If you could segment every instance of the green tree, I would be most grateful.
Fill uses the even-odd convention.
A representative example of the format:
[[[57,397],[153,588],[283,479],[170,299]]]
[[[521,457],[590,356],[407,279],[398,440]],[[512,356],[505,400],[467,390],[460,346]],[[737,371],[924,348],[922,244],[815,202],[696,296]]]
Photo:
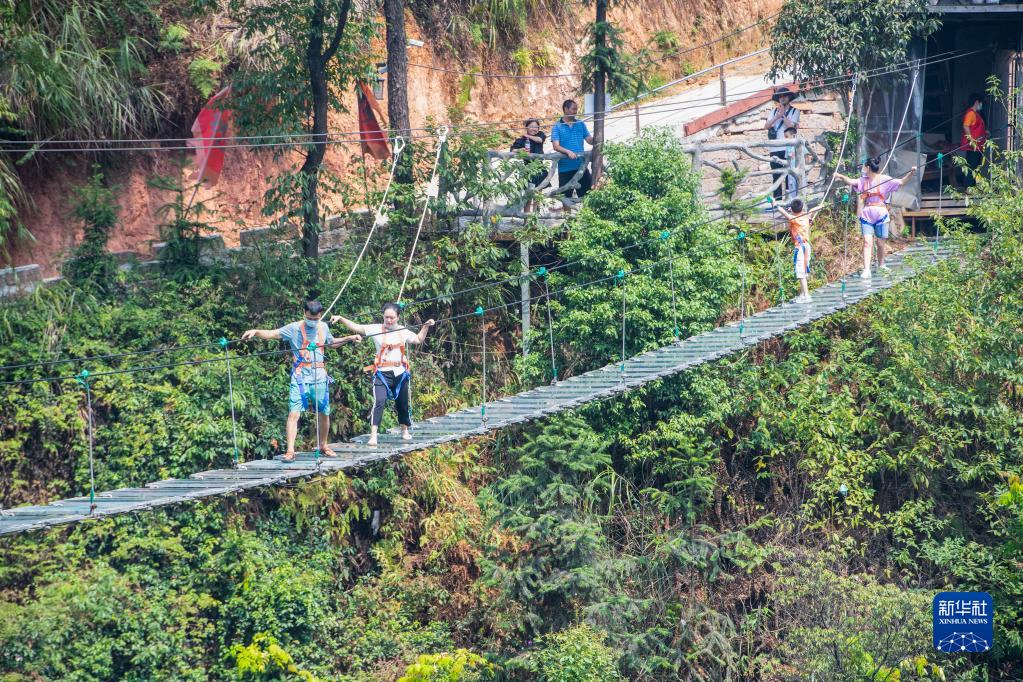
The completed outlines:
[[[773,63],[771,75],[790,74],[795,80],[812,84],[822,80],[840,77],[851,72],[880,67],[906,61],[912,40],[930,35],[941,23],[928,9],[926,0],[882,0],[868,5],[852,0],[786,0],[773,28],[770,51]]]
[[[254,45],[244,65],[233,78],[232,101],[240,128],[248,133],[274,136],[281,143],[273,149],[277,152],[300,150],[304,158],[297,171],[280,180],[268,194],[267,212],[271,214],[283,209],[285,217],[298,216],[302,226],[302,253],[309,258],[318,257],[318,237],[323,221],[319,192],[323,162],[328,146],[328,116],[331,111],[346,111],[345,97],[355,79],[368,72],[371,54],[367,46],[375,28],[369,13],[361,14],[353,0],[287,0],[282,2],[254,3],[243,0],[232,0],[230,7],[244,37]]]
[[[571,264],[548,275],[550,291],[566,290],[551,299],[554,341],[559,350],[557,362],[569,372],[620,359],[622,351],[623,287],[625,300],[626,355],[661,345],[671,339],[676,330],[681,339],[714,326],[729,295],[739,288],[739,262],[734,238],[723,223],[709,222],[701,203],[699,176],[691,170],[680,142],[669,130],[654,129],[625,145],[611,145],[607,151],[610,163],[606,185],[592,192],[571,226],[569,237],[560,243],[560,255]],[[526,360],[535,377],[550,366],[550,358],[536,352]],[[548,329],[538,327],[531,348],[545,348]],[[546,308],[538,306],[533,319],[546,320]],[[606,284],[576,286],[605,278]],[[622,271],[624,280],[611,279]]]
[[[505,555],[493,566],[492,577],[511,601],[519,604],[524,611],[520,628],[526,634],[544,632],[566,624],[572,616],[573,606],[587,601],[598,587],[599,581],[593,562],[603,544],[600,525],[588,512],[606,491],[606,482],[595,475],[610,466],[610,458],[600,437],[580,417],[568,416],[554,419],[526,438],[524,444],[509,453],[514,470],[494,487],[501,504],[500,524],[529,546],[529,551]]]
[[[73,208],[73,216],[83,224],[83,238],[72,254],[72,259],[64,264],[63,274],[77,284],[90,283],[104,289],[111,284],[116,273],[116,260],[106,247],[110,232],[117,222],[119,206],[116,202],[117,187],[104,186],[104,176],[96,165],[94,174],[85,186],[75,191],[76,201]]]
[[[532,669],[540,682],[609,682],[622,679],[617,667],[615,653],[607,643],[607,634],[585,624],[581,624],[544,637],[540,648],[532,658]]]

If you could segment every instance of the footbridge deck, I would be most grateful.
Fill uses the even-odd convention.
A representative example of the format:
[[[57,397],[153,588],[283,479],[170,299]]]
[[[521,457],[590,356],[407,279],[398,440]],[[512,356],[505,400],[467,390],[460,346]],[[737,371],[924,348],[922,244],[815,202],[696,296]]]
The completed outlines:
[[[768,338],[776,337],[855,304],[914,275],[937,260],[951,256],[954,246],[920,241],[889,258],[890,271],[869,280],[849,278],[844,289],[838,282],[814,290],[812,303],[800,304],[789,301],[747,318],[741,328],[737,321],[689,338],[681,342],[632,357],[623,364],[615,363],[559,382],[486,403],[484,422],[480,405],[423,421],[415,427],[413,441],[404,441],[395,433],[381,434],[379,447],[370,447],[364,434],[350,442],[330,445],[339,457],[315,459],[311,454],[300,455],[294,462],[285,463],[279,460],[257,460],[240,463],[237,468],[205,471],[183,479],[167,479],[136,488],[124,488],[98,493],[93,503],[85,496],[39,505],[0,510],[0,536],[115,515],[130,513],[323,475],[340,470],[350,470],[422,449],[487,433],[507,426],[531,421],[625,392],[642,385],[734,353]]]

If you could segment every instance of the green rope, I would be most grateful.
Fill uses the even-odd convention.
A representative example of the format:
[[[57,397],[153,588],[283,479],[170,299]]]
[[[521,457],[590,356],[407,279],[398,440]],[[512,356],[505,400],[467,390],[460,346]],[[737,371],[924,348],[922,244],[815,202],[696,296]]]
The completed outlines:
[[[84,388],[87,399],[87,426],[89,451],[89,465],[90,487],[89,497],[90,507],[89,513],[92,514],[96,507],[95,500],[94,449],[94,423],[93,410],[91,396],[91,389],[89,381],[89,373],[87,369],[83,369],[76,377],[76,381]]]
[[[779,293],[778,304],[780,305],[784,303],[786,299],[784,285],[784,281],[781,256],[782,252],[782,246],[781,242],[778,242],[776,261],[777,265],[779,288]]]

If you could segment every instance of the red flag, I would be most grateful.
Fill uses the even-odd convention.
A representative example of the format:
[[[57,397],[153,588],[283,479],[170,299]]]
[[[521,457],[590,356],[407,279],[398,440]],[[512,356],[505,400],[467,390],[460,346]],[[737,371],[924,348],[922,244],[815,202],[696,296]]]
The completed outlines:
[[[359,124],[361,147],[363,155],[368,154],[379,160],[387,159],[391,154],[386,137],[377,121],[374,111],[379,113],[382,119],[383,115],[378,103],[365,82],[359,81],[356,90],[358,105]]]
[[[223,167],[225,156],[224,146],[232,112],[224,107],[220,101],[229,95],[232,86],[228,85],[213,96],[199,113],[192,126],[193,139],[188,142],[188,146],[195,148],[198,171],[191,177],[201,182],[207,182],[211,185],[216,184]]]

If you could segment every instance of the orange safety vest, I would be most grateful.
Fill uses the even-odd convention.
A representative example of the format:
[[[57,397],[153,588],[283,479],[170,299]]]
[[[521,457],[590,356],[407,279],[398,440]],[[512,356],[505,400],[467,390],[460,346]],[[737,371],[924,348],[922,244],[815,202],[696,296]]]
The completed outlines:
[[[315,361],[314,351],[308,349],[309,344],[306,331],[306,326],[303,322],[300,326],[302,338],[301,348],[296,353],[295,363],[293,366],[293,374],[301,369],[325,369],[325,364],[321,361]],[[322,359],[325,338],[321,334],[322,328],[318,323],[316,344],[320,350]]]

